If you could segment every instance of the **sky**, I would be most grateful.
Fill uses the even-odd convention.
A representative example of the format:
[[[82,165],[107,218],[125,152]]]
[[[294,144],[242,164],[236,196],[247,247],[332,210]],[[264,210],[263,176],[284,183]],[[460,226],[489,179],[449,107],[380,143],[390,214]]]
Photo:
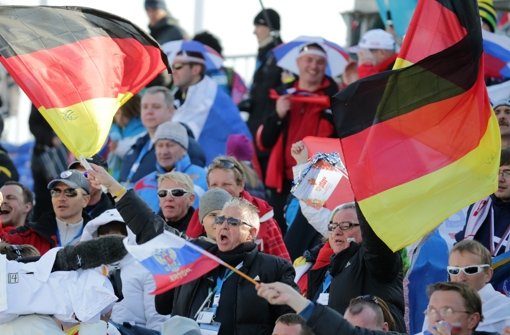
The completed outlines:
[[[255,55],[257,48],[256,38],[253,34],[253,18],[261,9],[260,0],[166,0],[167,7],[172,15],[179,20],[181,26],[191,37],[194,33],[206,30],[219,37],[223,47],[223,56]],[[354,0],[263,0],[265,8],[274,8],[281,16],[281,37],[285,42],[302,35],[321,36],[345,47],[346,37],[346,27],[340,13],[354,7]],[[125,18],[147,31],[148,22],[144,8],[144,0],[0,0],[0,4],[7,5],[27,5],[76,6],[91,7],[112,13]],[[16,120],[10,120],[6,126],[6,132],[5,136],[9,142],[22,143],[31,137],[27,126],[29,100],[24,96],[20,110],[20,117]],[[243,58],[239,60],[227,60],[226,64],[235,67],[244,79],[249,81],[253,72],[254,64],[254,58]],[[8,130],[16,127],[16,131]]]

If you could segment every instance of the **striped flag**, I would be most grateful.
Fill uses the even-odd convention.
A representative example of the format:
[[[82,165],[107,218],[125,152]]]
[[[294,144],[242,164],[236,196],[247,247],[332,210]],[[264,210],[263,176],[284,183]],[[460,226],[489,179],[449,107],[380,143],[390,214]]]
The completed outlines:
[[[353,191],[363,213],[378,236],[394,251],[412,243],[429,232],[445,219],[462,208],[496,191],[500,151],[500,139],[498,123],[491,110],[483,78],[481,29],[475,0],[420,0],[399,55],[400,61],[397,67],[405,67],[359,80],[339,93],[333,104],[334,117]]]
[[[152,273],[156,286],[154,294],[160,294],[179,286],[185,284],[198,278],[225,262],[199,247],[175,235],[166,231],[146,243],[139,245],[129,245],[126,238],[124,244],[128,252]]]
[[[18,84],[22,88],[68,149],[77,157],[90,157],[99,151],[106,139],[115,113],[120,106],[166,68],[166,57],[152,38],[127,20],[98,10],[76,7],[50,7],[0,6],[0,61]]]

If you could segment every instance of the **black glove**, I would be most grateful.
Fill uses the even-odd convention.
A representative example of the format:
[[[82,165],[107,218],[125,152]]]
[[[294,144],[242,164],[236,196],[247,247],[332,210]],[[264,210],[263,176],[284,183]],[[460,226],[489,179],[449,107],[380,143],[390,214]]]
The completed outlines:
[[[73,270],[94,268],[104,264],[110,264],[121,260],[127,253],[123,243],[124,236],[116,235],[109,235],[92,240],[79,243],[75,246],[67,246],[57,252],[55,262],[53,267],[53,271],[69,271]]]

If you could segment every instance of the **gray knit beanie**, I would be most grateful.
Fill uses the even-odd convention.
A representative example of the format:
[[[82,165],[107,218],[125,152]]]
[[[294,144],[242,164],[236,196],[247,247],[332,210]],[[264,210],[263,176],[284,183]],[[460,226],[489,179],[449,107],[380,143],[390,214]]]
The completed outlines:
[[[220,188],[214,188],[209,190],[202,195],[200,199],[199,208],[199,220],[202,224],[203,219],[206,215],[212,211],[217,210],[221,210],[225,204],[227,202],[233,198],[229,193],[224,190]]]

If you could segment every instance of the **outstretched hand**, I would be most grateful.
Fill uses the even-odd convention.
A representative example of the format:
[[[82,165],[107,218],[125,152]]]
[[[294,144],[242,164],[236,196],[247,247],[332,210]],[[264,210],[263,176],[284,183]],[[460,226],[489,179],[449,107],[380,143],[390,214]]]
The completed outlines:
[[[309,301],[305,298],[297,291],[292,287],[286,284],[279,282],[275,282],[273,283],[261,283],[256,286],[257,294],[261,297],[267,300],[270,304],[277,305],[287,305],[293,309],[298,313],[300,312],[308,305]]]
[[[98,188],[102,185],[107,188],[110,193],[112,194],[120,190],[123,186],[115,179],[102,167],[98,165],[90,163],[92,170],[87,171],[88,176],[87,177],[92,186],[98,187]]]

